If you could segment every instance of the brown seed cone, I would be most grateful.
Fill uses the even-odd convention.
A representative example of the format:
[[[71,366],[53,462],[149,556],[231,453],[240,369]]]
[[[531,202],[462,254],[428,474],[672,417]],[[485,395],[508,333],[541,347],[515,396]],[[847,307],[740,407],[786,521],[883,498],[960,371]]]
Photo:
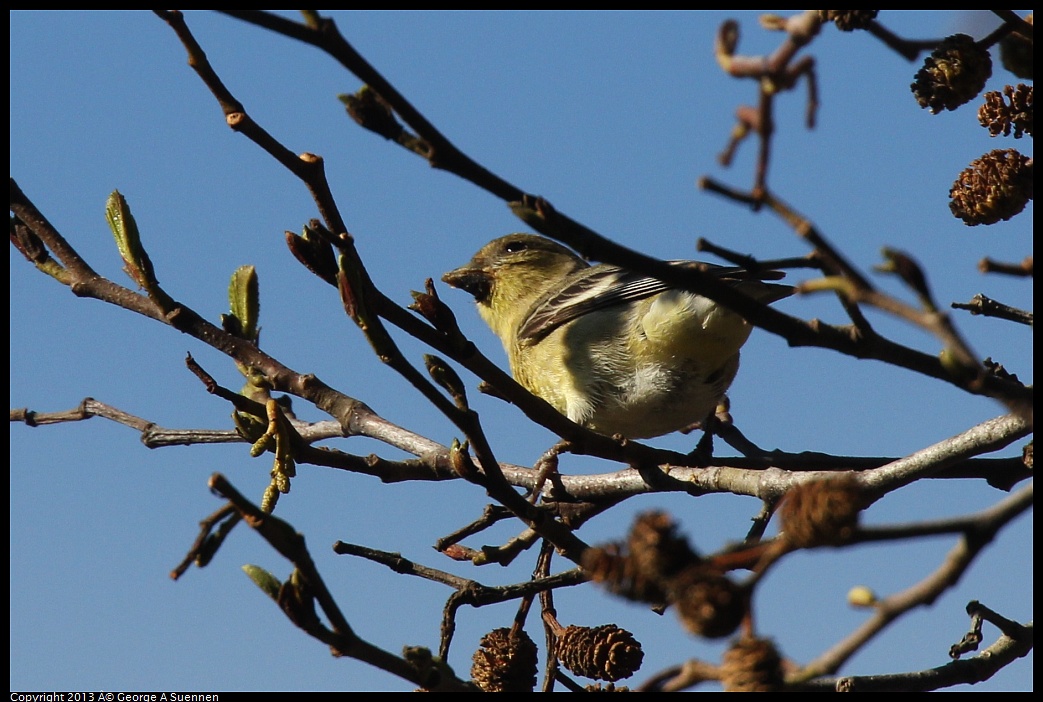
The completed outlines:
[[[983,102],[978,112],[978,119],[982,126],[989,130],[991,136],[1008,135],[1013,134],[1014,138],[1021,138],[1023,134],[1033,135],[1033,86],[1019,83],[1017,87],[1006,85],[1002,91],[990,91],[984,94]]]
[[[636,641],[631,633],[612,624],[595,627],[567,626],[559,636],[556,645],[556,652],[562,664],[573,673],[588,678],[612,682],[629,677],[637,671],[644,659],[640,643]]]
[[[640,515],[636,518],[628,536],[627,544],[629,555],[639,573],[650,580],[660,580],[671,577],[690,565],[699,562],[700,558],[690,547],[687,539],[677,534],[677,526],[666,512],[652,511]]]
[[[849,540],[857,524],[860,511],[865,505],[863,494],[853,474],[846,474],[822,480],[817,480],[794,487],[785,495],[779,509],[783,536],[792,548],[808,548],[825,545],[839,545]]]
[[[959,176],[950,190],[950,211],[969,226],[986,225],[1009,219],[1021,212],[1033,195],[1033,160],[1013,149],[992,151],[971,163]]]
[[[625,686],[617,686],[613,683],[608,683],[606,686],[601,683],[595,683],[586,686],[584,689],[585,692],[630,692],[631,690]]]
[[[536,684],[537,660],[537,647],[524,631],[519,631],[517,635],[512,636],[510,628],[497,628],[484,636],[481,640],[479,649],[474,653],[471,674],[473,682],[485,692],[532,692]]]
[[[603,546],[588,548],[581,557],[581,566],[591,580],[602,585],[608,591],[618,596],[634,601],[655,604],[666,604],[667,597],[663,584],[657,579],[647,577],[643,572],[637,560],[624,553],[618,544],[608,544]]]
[[[719,638],[730,635],[737,629],[748,609],[747,593],[722,573],[706,566],[692,566],[675,578],[671,585],[671,600],[682,623],[689,632],[707,638]]]
[[[991,59],[988,50],[976,43],[969,35],[956,34],[945,38],[937,48],[927,58],[910,86],[919,104],[936,114],[943,109],[953,110],[975,98],[982,90],[992,71]]]
[[[1004,37],[999,43],[1002,66],[1019,78],[1033,80],[1034,57],[1033,40],[1015,32]],[[1033,24],[1033,15],[1031,14],[1024,18],[1029,24]]]
[[[725,692],[768,692],[781,691],[783,684],[782,660],[771,640],[747,637],[736,642],[723,654],[721,666],[721,681]]]
[[[872,20],[874,20],[879,12],[879,10],[817,10],[819,17],[823,22],[831,21],[842,31],[849,32],[858,29],[866,29]]]

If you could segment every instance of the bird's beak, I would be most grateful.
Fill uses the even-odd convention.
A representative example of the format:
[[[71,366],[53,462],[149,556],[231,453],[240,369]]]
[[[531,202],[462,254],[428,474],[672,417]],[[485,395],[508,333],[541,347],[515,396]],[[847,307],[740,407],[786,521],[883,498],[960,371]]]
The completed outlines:
[[[475,267],[471,265],[466,265],[444,274],[441,279],[450,286],[463,290],[471,294],[477,302],[487,301],[491,293],[492,283],[492,275],[484,269]]]

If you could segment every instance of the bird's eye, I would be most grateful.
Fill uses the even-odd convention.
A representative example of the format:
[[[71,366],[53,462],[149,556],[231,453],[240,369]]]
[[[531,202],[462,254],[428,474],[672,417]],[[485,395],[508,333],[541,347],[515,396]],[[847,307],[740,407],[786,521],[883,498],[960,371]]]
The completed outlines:
[[[504,248],[505,252],[509,253],[513,253],[525,250],[528,248],[528,244],[523,241],[511,241],[506,244]]]

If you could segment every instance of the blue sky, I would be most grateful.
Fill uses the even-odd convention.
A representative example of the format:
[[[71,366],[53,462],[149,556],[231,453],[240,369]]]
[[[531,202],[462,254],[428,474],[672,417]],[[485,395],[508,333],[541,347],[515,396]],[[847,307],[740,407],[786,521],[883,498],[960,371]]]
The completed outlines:
[[[254,264],[260,275],[262,347],[282,361],[369,403],[385,417],[446,445],[456,435],[452,426],[374,356],[332,290],[290,259],[282,235],[317,215],[306,188],[248,140],[230,131],[171,30],[150,12],[11,12],[11,176],[98,272],[128,285],[104,218],[105,200],[117,188],[129,200],[160,281],[173,296],[215,322],[227,309],[227,280],[236,266]],[[344,36],[453,142],[486,167],[617,242],[662,258],[694,257],[697,237],[764,258],[804,255],[808,248],[782,222],[697,190],[696,179],[707,174],[743,189],[752,183],[755,145],[745,144],[729,170],[716,164],[738,105],[754,101],[754,83],[724,77],[712,57],[714,31],[730,15],[742,23],[741,54],[769,53],[781,38],[760,28],[751,12],[359,12],[335,14]],[[205,487],[218,470],[255,500],[268,482],[269,459],[250,459],[244,445],[146,450],[132,429],[98,420],[41,428],[11,425],[11,690],[408,690],[410,685],[357,661],[331,658],[326,648],[294,628],[239,569],[250,562],[286,578],[291,567],[252,533],[239,528],[210,566],[172,583],[167,576],[197,535],[197,522],[221,504]],[[917,106],[908,87],[917,68],[865,33],[843,34],[828,26],[807,51],[816,57],[821,110],[815,131],[803,128],[804,88],[779,99],[770,184],[865,272],[878,262],[882,246],[905,249],[923,263],[939,301],[967,301],[977,292],[1030,310],[1032,282],[978,274],[978,259],[1017,261],[1032,253],[1032,210],[997,226],[969,228],[948,215],[948,186],[969,161],[996,147],[1031,151],[1031,139],[990,139],[970,108],[933,116]],[[401,304],[494,236],[525,229],[501,201],[353,124],[334,96],[357,90],[360,82],[321,52],[220,15],[193,10],[187,20],[219,74],[250,114],[289,149],[323,155],[331,186],[376,285]],[[205,391],[183,364],[187,352],[227,387],[242,381],[228,359],[167,327],[92,300],[79,299],[11,253],[10,406],[57,412],[89,396],[169,428],[230,428],[228,407]],[[531,555],[506,568],[455,565],[430,548],[435,540],[477,517],[488,498],[472,485],[427,483],[384,485],[368,477],[304,466],[277,512],[306,536],[319,568],[359,634],[392,652],[410,644],[436,647],[447,588],[329,551],[335,539],[381,548],[494,586],[528,579]],[[762,447],[856,455],[903,456],[1003,413],[1001,405],[900,369],[815,349],[790,349],[780,338],[758,330],[743,351],[743,366],[730,394],[737,426]],[[757,627],[798,663],[812,659],[869,616],[844,604],[849,587],[864,583],[884,595],[910,586],[938,567],[954,540],[941,538],[798,555],[773,572],[756,599]],[[940,666],[968,626],[963,606],[975,598],[1016,621],[1032,621],[1032,515],[1012,523],[956,586],[928,608],[910,613],[852,659],[841,674],[901,672]],[[716,661],[724,644],[691,639],[676,623],[583,586],[555,596],[561,621],[590,626],[614,622],[634,632],[646,650],[645,668],[632,682],[689,657]],[[635,513],[667,509],[701,551],[712,551],[743,537],[760,504],[748,497],[652,495],[629,501],[583,528],[590,544],[622,537]],[[979,481],[924,481],[883,499],[866,517],[867,524],[896,524],[972,513],[1004,497]],[[555,439],[501,402],[471,392],[499,459],[530,465]],[[1032,383],[1032,329],[956,312],[954,318],[974,349]],[[884,12],[885,26],[910,39],[988,33],[991,14]],[[450,664],[464,676],[480,636],[512,619],[513,604],[461,612]],[[440,287],[465,331],[494,360],[504,355],[463,293]],[[844,324],[843,311],[828,297],[801,297],[778,304],[787,313]],[[910,325],[870,312],[877,329],[926,352],[937,353],[937,341]],[[974,691],[1032,690],[1032,655],[979,686]],[[354,454],[402,455],[372,440],[352,439],[335,445]],[[616,467],[567,456],[562,471],[602,472]],[[518,531],[514,525],[493,530],[471,546],[509,539]],[[671,435],[651,443],[687,451],[695,438]],[[402,336],[402,347],[417,365],[426,349]],[[907,296],[896,280],[874,276],[881,289]],[[996,63],[990,90],[1013,81]],[[297,402],[304,419],[326,418]],[[533,616],[529,633],[543,641]],[[1020,443],[996,455],[1018,455]]]

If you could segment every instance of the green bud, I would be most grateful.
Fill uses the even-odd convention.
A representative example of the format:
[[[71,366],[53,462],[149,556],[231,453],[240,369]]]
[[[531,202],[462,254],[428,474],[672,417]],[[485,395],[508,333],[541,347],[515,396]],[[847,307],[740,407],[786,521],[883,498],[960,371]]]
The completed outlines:
[[[255,565],[247,564],[242,566],[242,569],[253,582],[272,599],[277,601],[279,593],[282,583],[274,575],[262,568]]]
[[[259,333],[259,328],[258,324],[260,307],[259,296],[259,280],[253,265],[245,265],[238,268],[231,277],[229,288],[229,298],[231,314],[238,322],[239,329],[237,335],[249,341],[256,343]]]
[[[120,254],[125,263],[125,271],[142,289],[151,292],[156,283],[153,266],[141,244],[140,233],[135,220],[125,199],[118,190],[111,193],[106,204],[106,219],[115,239]]]

